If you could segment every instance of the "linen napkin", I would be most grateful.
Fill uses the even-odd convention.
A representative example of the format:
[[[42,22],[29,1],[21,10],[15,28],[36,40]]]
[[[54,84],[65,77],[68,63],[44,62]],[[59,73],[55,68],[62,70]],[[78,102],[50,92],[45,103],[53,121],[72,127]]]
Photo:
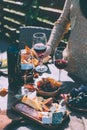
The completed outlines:
[[[87,119],[83,117],[79,118],[78,118],[75,116],[71,117],[70,118],[69,128],[65,129],[66,130],[87,130]]]

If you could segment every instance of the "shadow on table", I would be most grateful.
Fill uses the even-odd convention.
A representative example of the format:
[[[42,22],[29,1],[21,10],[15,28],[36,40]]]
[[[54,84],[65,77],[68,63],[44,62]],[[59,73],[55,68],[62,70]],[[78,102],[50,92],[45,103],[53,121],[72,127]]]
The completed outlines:
[[[59,90],[59,93],[57,94],[66,94],[70,93],[70,91],[74,88],[79,88],[79,85],[77,83],[69,81],[64,81],[63,80],[62,85]]]
[[[83,84],[83,85],[87,85],[87,82],[82,80],[82,79],[76,76],[69,73],[69,75],[68,73],[69,77],[71,77],[75,82],[75,83],[79,85],[79,86]]]

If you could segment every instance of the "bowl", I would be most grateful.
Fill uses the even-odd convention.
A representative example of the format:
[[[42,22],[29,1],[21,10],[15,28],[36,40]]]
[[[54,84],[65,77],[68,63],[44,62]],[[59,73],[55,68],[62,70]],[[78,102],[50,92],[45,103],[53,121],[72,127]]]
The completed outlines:
[[[37,82],[37,90],[36,88],[37,92],[37,96],[38,95],[45,97],[55,97],[58,93],[60,89],[60,88],[62,85],[62,83],[57,81],[54,79],[50,77],[46,77],[48,78],[43,78]]]
[[[48,92],[38,89],[36,89],[37,93],[38,96],[47,97],[56,97],[58,95],[59,89],[56,90],[52,92]]]

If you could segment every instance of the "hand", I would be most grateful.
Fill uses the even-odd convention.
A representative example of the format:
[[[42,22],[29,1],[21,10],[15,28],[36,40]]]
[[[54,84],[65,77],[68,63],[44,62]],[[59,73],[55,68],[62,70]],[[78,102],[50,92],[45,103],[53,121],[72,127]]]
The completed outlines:
[[[68,57],[68,48],[66,47],[63,51],[63,57],[66,58]]]
[[[43,57],[46,57],[51,54],[51,46],[46,46],[46,50],[43,54]]]

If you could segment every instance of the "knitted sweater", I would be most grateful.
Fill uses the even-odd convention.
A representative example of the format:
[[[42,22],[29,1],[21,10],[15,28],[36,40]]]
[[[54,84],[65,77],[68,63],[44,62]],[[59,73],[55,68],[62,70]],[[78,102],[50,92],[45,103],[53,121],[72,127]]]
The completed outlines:
[[[56,21],[51,34],[49,40],[47,44],[51,45],[53,49],[54,52],[55,47],[58,46],[59,43],[62,38],[67,27],[67,25],[70,21],[71,29],[71,30],[68,42],[68,47],[69,63],[67,69],[67,71],[73,75],[74,75],[82,79],[82,80],[87,82],[87,20],[83,15],[80,9],[79,0],[66,0],[64,7],[63,12],[57,21]]]

